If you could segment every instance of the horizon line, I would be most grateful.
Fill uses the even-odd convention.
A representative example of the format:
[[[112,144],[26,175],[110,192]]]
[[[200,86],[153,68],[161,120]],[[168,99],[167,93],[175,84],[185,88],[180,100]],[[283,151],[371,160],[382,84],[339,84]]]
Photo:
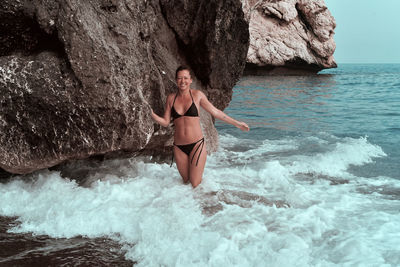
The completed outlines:
[[[400,62],[335,62],[339,65],[340,64],[400,64]]]

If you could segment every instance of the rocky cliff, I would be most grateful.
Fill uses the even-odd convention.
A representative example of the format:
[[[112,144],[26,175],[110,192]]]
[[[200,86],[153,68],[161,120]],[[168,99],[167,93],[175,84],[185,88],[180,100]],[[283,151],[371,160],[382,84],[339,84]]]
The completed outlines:
[[[185,64],[193,68],[194,88],[203,90],[217,107],[224,109],[231,99],[232,88],[243,71],[249,42],[248,25],[244,18],[241,2],[237,0],[36,0],[17,1],[2,0],[0,7],[0,167],[11,173],[26,173],[49,167],[68,160],[87,158],[92,156],[111,157],[146,151],[159,151],[171,144],[172,128],[161,128],[153,123],[149,115],[149,103],[159,115],[163,111],[166,95],[175,91],[174,72],[177,66]],[[215,149],[217,138],[211,117],[201,111],[201,119],[209,150]]]
[[[317,72],[323,69],[337,67],[333,55],[336,46],[333,38],[336,25],[334,19],[327,8],[323,0],[242,0],[244,10],[246,18],[249,22],[250,38],[250,46],[248,51],[247,60],[246,73],[251,74],[298,73],[307,72]]]

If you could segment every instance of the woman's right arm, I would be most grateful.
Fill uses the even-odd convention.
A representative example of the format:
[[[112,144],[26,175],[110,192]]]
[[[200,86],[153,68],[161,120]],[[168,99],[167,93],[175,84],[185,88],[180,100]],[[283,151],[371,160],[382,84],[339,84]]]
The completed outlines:
[[[170,94],[167,98],[166,104],[165,107],[164,116],[162,117],[154,113],[153,109],[151,109],[151,116],[155,122],[156,122],[161,125],[161,126],[166,127],[170,124],[171,118],[171,102],[173,95],[174,94]]]

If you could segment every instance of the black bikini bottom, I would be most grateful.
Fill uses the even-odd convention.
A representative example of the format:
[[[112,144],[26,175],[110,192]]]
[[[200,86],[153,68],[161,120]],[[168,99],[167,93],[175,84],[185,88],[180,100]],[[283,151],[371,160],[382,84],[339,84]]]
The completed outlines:
[[[198,156],[196,163],[196,167],[198,164],[198,162],[204,146],[204,137],[199,140],[193,143],[189,144],[181,145],[177,145],[174,143],[175,147],[176,146],[188,156],[190,156],[190,154],[197,144],[199,144],[196,149],[192,157],[191,162],[192,163],[195,156],[198,151],[199,151]],[[172,162],[171,165],[172,167]]]

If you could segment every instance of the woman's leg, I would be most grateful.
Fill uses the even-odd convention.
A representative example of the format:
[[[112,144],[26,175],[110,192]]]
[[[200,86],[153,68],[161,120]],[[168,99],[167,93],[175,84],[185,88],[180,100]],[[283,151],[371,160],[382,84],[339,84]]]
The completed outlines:
[[[189,182],[189,163],[190,165],[189,157],[181,150],[176,146],[174,144],[174,150],[173,148],[174,156],[178,170],[185,184]]]
[[[204,170],[207,156],[207,152],[206,147],[204,142],[203,145],[199,142],[195,147],[190,154],[189,165],[190,163],[189,171],[189,175],[190,181],[194,189],[196,187],[201,183]],[[200,151],[201,153],[199,158],[199,155]],[[199,149],[198,148],[197,150],[198,146],[200,146]],[[197,161],[198,158],[198,163]],[[196,165],[197,162],[197,167]]]

